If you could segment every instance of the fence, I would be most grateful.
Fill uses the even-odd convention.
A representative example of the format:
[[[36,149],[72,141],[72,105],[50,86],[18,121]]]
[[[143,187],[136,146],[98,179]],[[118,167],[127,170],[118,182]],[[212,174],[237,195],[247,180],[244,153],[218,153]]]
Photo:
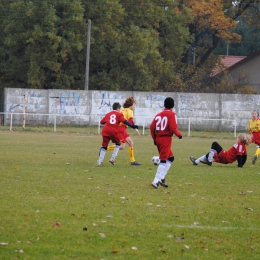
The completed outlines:
[[[85,115],[77,115],[77,120],[75,120],[75,115],[44,114],[28,113],[11,113],[6,112],[4,113],[0,113],[0,115],[6,117],[9,122],[9,130],[12,130],[13,124],[14,119],[17,125],[23,125],[25,128],[25,121],[29,122],[32,121],[35,126],[35,121],[39,121],[41,126],[43,121],[48,125],[53,125],[53,131],[56,132],[59,125],[91,125],[97,125],[98,129],[98,135],[101,131],[100,121],[102,117],[99,115],[91,115],[93,116]],[[222,119],[193,118],[177,118],[179,127],[180,129],[187,130],[189,136],[191,136],[191,130],[217,130],[222,131],[224,123],[225,122],[224,130],[231,131],[234,133],[235,138],[237,134],[237,124],[236,120]],[[149,117],[144,118],[140,118],[136,117],[135,120],[137,125],[143,129],[141,131],[144,136],[145,133],[145,129],[149,128],[149,126],[153,118]],[[246,127],[240,128],[239,130],[245,131]],[[74,120],[68,120],[73,117]],[[202,121],[205,121],[205,123],[201,124]],[[14,118],[17,114],[18,118]],[[197,121],[200,124],[196,124]],[[67,120],[63,119],[67,118]],[[228,127],[225,126],[228,125]]]

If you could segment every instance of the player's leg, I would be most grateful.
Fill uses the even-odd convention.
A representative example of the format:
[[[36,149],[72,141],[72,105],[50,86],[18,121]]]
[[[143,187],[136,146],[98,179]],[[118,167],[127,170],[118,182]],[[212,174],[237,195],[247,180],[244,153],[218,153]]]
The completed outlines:
[[[121,144],[118,133],[115,133],[113,137],[111,137],[112,142],[115,143],[115,147],[112,154],[111,159],[110,158],[109,162],[114,165],[115,163],[116,158],[118,154]]]
[[[120,142],[115,144],[115,148],[114,149],[110,160],[109,161],[110,163],[114,165],[115,163],[116,158],[118,154],[118,152],[120,148],[121,143]]]
[[[128,151],[130,158],[130,165],[135,165],[137,166],[142,164],[140,163],[135,160],[134,153],[134,143],[130,137],[129,135],[126,139],[127,144],[128,142],[129,148],[128,146]]]
[[[162,173],[161,180],[159,181],[160,185],[167,188],[168,186],[168,185],[165,180],[167,174],[174,160],[174,156],[172,155],[173,156],[169,156],[166,162],[166,168],[164,173]]]
[[[113,149],[116,147],[115,143],[114,145],[111,145],[107,147],[107,151],[115,150]]]
[[[100,149],[98,163],[97,161],[97,166],[102,166],[103,162],[103,161],[105,157],[106,152],[108,143],[109,143],[110,139],[108,136],[103,136],[102,139],[103,137],[102,145]]]
[[[153,187],[158,189],[160,184],[165,187],[168,187],[168,184],[167,186],[162,184],[164,182],[165,184],[165,177],[167,169],[166,163],[168,158],[169,151],[171,146],[171,142],[172,138],[158,138],[157,136],[156,143],[159,154],[160,162],[157,168],[157,169],[154,180],[153,179],[152,185]],[[164,181],[161,180],[163,179]]]
[[[252,164],[256,164],[254,163],[256,162],[258,157],[260,153],[260,146],[257,146],[257,147],[254,157],[252,159]]]

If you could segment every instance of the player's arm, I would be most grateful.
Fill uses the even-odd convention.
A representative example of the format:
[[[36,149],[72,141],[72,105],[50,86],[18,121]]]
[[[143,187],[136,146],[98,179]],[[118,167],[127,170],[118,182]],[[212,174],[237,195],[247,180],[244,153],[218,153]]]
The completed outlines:
[[[106,118],[105,116],[102,120],[101,118],[100,124],[105,124],[106,122]]]
[[[244,164],[245,164],[247,159],[247,155],[237,155],[237,166],[241,168],[242,168]]]
[[[171,122],[170,127],[171,131],[180,139],[182,138],[182,134],[178,129],[177,121],[176,116],[177,115],[173,114],[172,120],[170,119]]]
[[[125,120],[123,123],[128,126],[134,129],[138,129],[138,126],[130,123],[129,121]]]

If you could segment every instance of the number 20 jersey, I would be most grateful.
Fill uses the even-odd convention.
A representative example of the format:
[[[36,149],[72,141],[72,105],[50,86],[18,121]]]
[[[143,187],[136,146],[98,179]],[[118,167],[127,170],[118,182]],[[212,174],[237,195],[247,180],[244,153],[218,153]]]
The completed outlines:
[[[165,136],[172,137],[173,135],[174,134],[179,137],[183,135],[181,133],[178,129],[176,114],[170,109],[164,109],[164,110],[156,115],[152,122],[150,126],[150,131],[153,139],[155,140],[156,137],[161,137]]]

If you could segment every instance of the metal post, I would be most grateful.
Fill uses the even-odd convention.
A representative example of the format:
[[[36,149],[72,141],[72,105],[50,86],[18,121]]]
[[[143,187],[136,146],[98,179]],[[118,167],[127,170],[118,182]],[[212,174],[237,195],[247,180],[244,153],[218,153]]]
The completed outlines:
[[[87,39],[87,43],[86,60],[86,68],[85,85],[85,90],[88,90],[89,82],[89,67],[90,51],[90,43],[91,27],[91,21],[89,18],[88,23],[88,28]]]
[[[187,119],[189,119],[188,124],[188,137],[190,137],[190,118]]]
[[[54,132],[56,132],[56,114],[55,112],[54,119]]]
[[[11,132],[12,128],[12,116],[13,114],[11,112],[10,125],[10,129],[9,129]]]

